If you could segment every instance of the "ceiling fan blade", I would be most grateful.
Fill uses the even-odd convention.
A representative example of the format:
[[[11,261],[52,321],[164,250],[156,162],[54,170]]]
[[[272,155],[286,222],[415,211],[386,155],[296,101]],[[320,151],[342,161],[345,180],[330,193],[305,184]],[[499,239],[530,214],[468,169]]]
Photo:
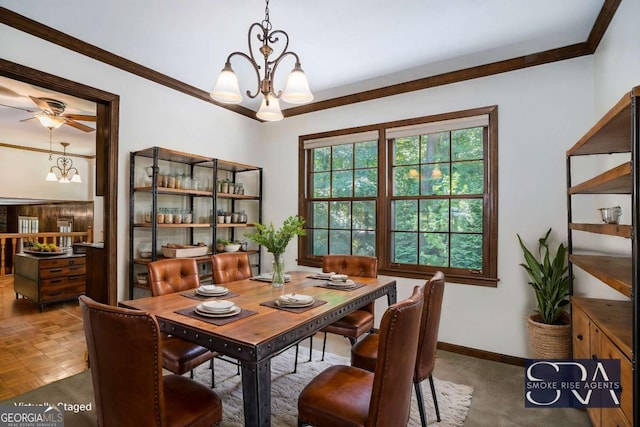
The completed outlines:
[[[9,105],[4,104],[0,104],[0,106],[16,109],[24,111],[31,113],[34,113],[35,111],[19,107],[17,107]],[[1,86],[0,88],[1,90]]]
[[[85,121],[96,122],[96,116],[79,114],[65,114],[61,116],[66,119]]]
[[[43,111],[48,114],[53,115],[55,115],[48,104],[44,101],[36,97],[29,95],[30,99]]]
[[[24,122],[37,118],[35,117],[31,117],[26,119],[20,120],[20,122]]]
[[[0,95],[12,97],[21,97],[23,96],[9,88],[4,86],[0,86]]]
[[[65,124],[86,132],[90,132],[95,131],[95,129],[80,123],[68,118],[65,118]]]

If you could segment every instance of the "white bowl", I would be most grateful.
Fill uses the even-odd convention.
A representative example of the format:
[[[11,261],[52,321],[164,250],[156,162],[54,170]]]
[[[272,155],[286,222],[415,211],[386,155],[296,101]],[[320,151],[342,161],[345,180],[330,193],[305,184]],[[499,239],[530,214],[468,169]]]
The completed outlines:
[[[224,250],[226,252],[238,252],[241,246],[240,244],[228,244],[230,245],[225,245]]]

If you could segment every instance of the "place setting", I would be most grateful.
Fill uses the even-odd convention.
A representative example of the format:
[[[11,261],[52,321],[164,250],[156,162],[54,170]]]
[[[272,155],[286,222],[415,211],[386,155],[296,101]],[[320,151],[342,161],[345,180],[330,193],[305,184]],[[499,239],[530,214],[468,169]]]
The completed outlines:
[[[323,280],[330,280],[332,276],[336,275],[338,273],[334,272],[320,272],[307,276],[307,278]]]
[[[251,277],[250,280],[260,281],[265,282],[272,282],[273,277],[273,273],[263,273],[256,276]],[[285,274],[284,277],[285,278],[285,282],[289,282],[291,279],[291,275],[289,274]]]
[[[326,303],[324,300],[318,300],[309,295],[291,293],[281,295],[277,298],[260,304],[260,305],[291,312],[300,313],[316,307]]]
[[[328,281],[323,284],[315,286],[331,289],[335,289],[339,290],[348,291],[355,290],[366,285],[362,283],[357,283],[350,279],[347,275],[341,274],[334,274],[328,277]]]
[[[180,293],[181,295],[189,298],[200,300],[217,299],[226,299],[238,296],[238,294],[230,291],[226,287],[215,285],[202,285],[195,289]]]
[[[257,313],[253,311],[243,309],[235,304],[234,302],[225,300],[214,300],[212,301],[205,301],[193,307],[185,309],[177,310],[176,313],[200,319],[219,326]]]

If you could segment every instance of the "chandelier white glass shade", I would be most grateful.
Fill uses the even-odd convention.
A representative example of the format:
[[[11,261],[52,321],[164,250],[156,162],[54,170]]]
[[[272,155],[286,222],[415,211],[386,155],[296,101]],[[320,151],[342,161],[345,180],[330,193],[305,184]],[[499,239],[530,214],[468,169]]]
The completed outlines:
[[[56,162],[57,164],[51,167],[50,170],[45,179],[47,181],[57,181],[63,184],[67,184],[71,182],[76,183],[81,183],[82,181],[77,168],[73,167],[73,160],[66,156],[66,147],[71,144],[64,142],[59,143],[63,146],[63,156],[58,158]]]
[[[229,55],[223,68],[210,95],[216,101],[228,104],[238,104],[242,102],[242,97],[237,76],[231,66],[231,57],[238,56],[246,59],[255,70],[257,81],[255,93],[247,89],[246,93],[249,98],[255,98],[260,94],[264,95],[257,117],[262,120],[269,121],[281,120],[283,116],[280,108],[279,99],[292,104],[304,104],[312,101],[313,97],[305,74],[301,67],[298,55],[294,52],[288,51],[289,37],[285,31],[279,30],[273,30],[269,17],[269,0],[266,0],[265,17],[261,23],[254,23],[249,27],[248,36],[249,53],[234,52]],[[282,60],[289,56],[295,57],[295,65],[288,78],[284,91],[274,91],[274,78],[276,71]],[[254,56],[253,33],[261,44],[258,50],[263,60],[263,65],[259,65]],[[281,36],[284,46],[281,52],[274,59],[270,60],[270,56],[274,51],[272,45],[278,42]],[[259,76],[262,69],[263,76]]]
[[[36,117],[43,126],[52,129],[56,129],[66,122],[63,118],[43,113],[41,114],[37,114]]]

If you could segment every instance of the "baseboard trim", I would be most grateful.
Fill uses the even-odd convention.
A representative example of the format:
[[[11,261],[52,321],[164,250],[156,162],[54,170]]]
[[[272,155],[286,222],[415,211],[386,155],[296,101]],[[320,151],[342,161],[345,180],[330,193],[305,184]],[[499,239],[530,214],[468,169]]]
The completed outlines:
[[[488,351],[442,342],[437,342],[437,349],[450,352],[487,360],[499,362],[519,366],[525,366],[525,359],[520,357],[510,356]]]

